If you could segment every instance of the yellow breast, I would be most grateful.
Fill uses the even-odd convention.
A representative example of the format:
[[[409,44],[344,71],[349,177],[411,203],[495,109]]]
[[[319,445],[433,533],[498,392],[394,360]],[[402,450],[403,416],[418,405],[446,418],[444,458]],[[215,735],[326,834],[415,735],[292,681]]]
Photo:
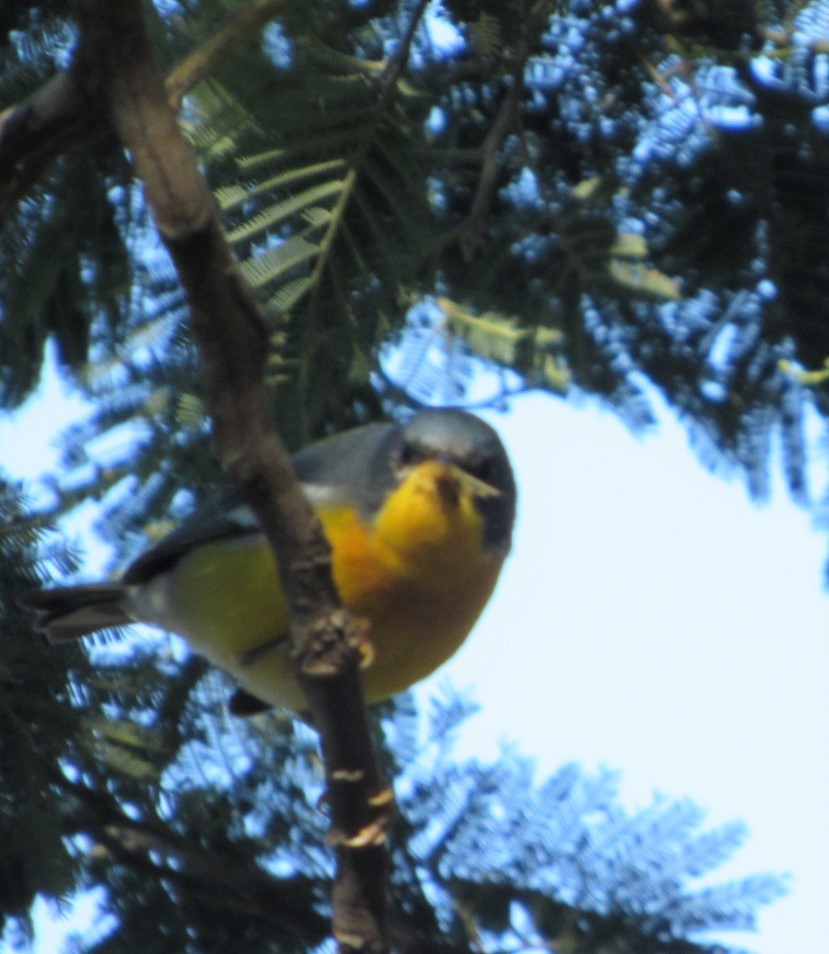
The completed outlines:
[[[390,497],[370,527],[366,527],[352,510],[340,510],[322,514],[322,521],[333,548],[335,581],[345,604],[357,615],[370,621],[369,638],[376,652],[373,664],[364,672],[365,693],[371,702],[399,692],[426,676],[452,656],[469,633],[493,591],[503,560],[483,550],[483,521],[469,492],[454,480],[446,467],[432,460],[419,466]]]
[[[372,524],[366,525],[352,507],[323,510],[319,514],[332,547],[334,579],[346,607],[367,622],[375,659],[363,673],[367,699],[375,702],[402,690],[431,673],[457,650],[471,629],[495,587],[502,559],[483,551],[483,523],[470,493],[460,486],[453,486],[443,465],[431,461],[418,467],[388,499]],[[155,620],[186,637],[198,651],[238,677],[248,691],[273,704],[303,709],[304,700],[295,679],[287,642],[287,610],[271,553],[262,537],[208,543],[181,559],[164,581],[165,620]],[[258,648],[284,639],[283,648],[259,653]]]

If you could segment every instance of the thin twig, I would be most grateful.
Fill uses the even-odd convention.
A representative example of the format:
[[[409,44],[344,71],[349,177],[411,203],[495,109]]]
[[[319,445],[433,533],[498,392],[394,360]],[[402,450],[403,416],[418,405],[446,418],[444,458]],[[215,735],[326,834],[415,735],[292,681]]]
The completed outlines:
[[[232,53],[242,44],[258,33],[261,28],[273,19],[290,0],[248,0],[250,1],[228,14],[211,35],[203,43],[184,58],[167,76],[165,86],[171,104],[174,109],[178,108],[184,96],[204,78],[212,73],[218,64]]]

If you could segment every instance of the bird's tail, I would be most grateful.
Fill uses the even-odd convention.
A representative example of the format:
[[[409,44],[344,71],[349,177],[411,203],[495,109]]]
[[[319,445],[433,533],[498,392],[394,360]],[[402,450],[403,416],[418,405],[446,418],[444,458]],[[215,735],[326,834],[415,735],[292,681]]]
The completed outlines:
[[[34,589],[23,593],[17,600],[19,605],[36,613],[35,628],[45,633],[53,642],[78,638],[102,629],[129,624],[134,621],[124,609],[127,602],[128,586],[116,583],[101,583],[45,589]]]

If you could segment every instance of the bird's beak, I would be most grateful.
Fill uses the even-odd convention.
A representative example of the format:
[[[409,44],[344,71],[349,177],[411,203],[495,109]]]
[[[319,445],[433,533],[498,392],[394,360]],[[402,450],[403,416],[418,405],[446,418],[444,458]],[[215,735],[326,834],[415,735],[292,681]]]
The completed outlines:
[[[401,482],[407,479],[414,471],[423,468],[422,473],[429,471],[429,479],[434,481],[441,496],[447,504],[455,505],[459,499],[462,488],[473,498],[482,499],[499,497],[503,494],[500,490],[472,475],[453,462],[439,458],[433,458],[413,467],[402,468],[396,473]]]
[[[446,464],[448,475],[454,478],[461,486],[465,487],[472,496],[478,498],[491,498],[501,496],[501,491],[489,484],[475,477],[454,464]]]

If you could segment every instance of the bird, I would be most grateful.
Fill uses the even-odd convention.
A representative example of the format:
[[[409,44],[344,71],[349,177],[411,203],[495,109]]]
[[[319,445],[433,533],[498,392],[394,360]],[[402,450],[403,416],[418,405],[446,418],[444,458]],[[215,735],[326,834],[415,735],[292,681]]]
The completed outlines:
[[[496,431],[479,417],[460,409],[424,409],[403,422],[367,424],[312,443],[293,456],[296,473],[331,545],[333,578],[345,607],[359,619],[369,645],[362,679],[367,703],[378,702],[402,691],[434,672],[462,645],[489,600],[511,546],[516,510],[516,483],[508,455]],[[276,706],[301,715],[307,708],[291,656],[288,611],[272,551],[253,513],[233,489],[199,509],[163,539],[132,562],[118,581],[32,589],[20,595],[19,604],[35,613],[34,627],[56,642],[80,638],[100,630],[141,622],[181,635],[195,651],[236,678],[239,687],[228,703],[231,713],[246,717]]]

